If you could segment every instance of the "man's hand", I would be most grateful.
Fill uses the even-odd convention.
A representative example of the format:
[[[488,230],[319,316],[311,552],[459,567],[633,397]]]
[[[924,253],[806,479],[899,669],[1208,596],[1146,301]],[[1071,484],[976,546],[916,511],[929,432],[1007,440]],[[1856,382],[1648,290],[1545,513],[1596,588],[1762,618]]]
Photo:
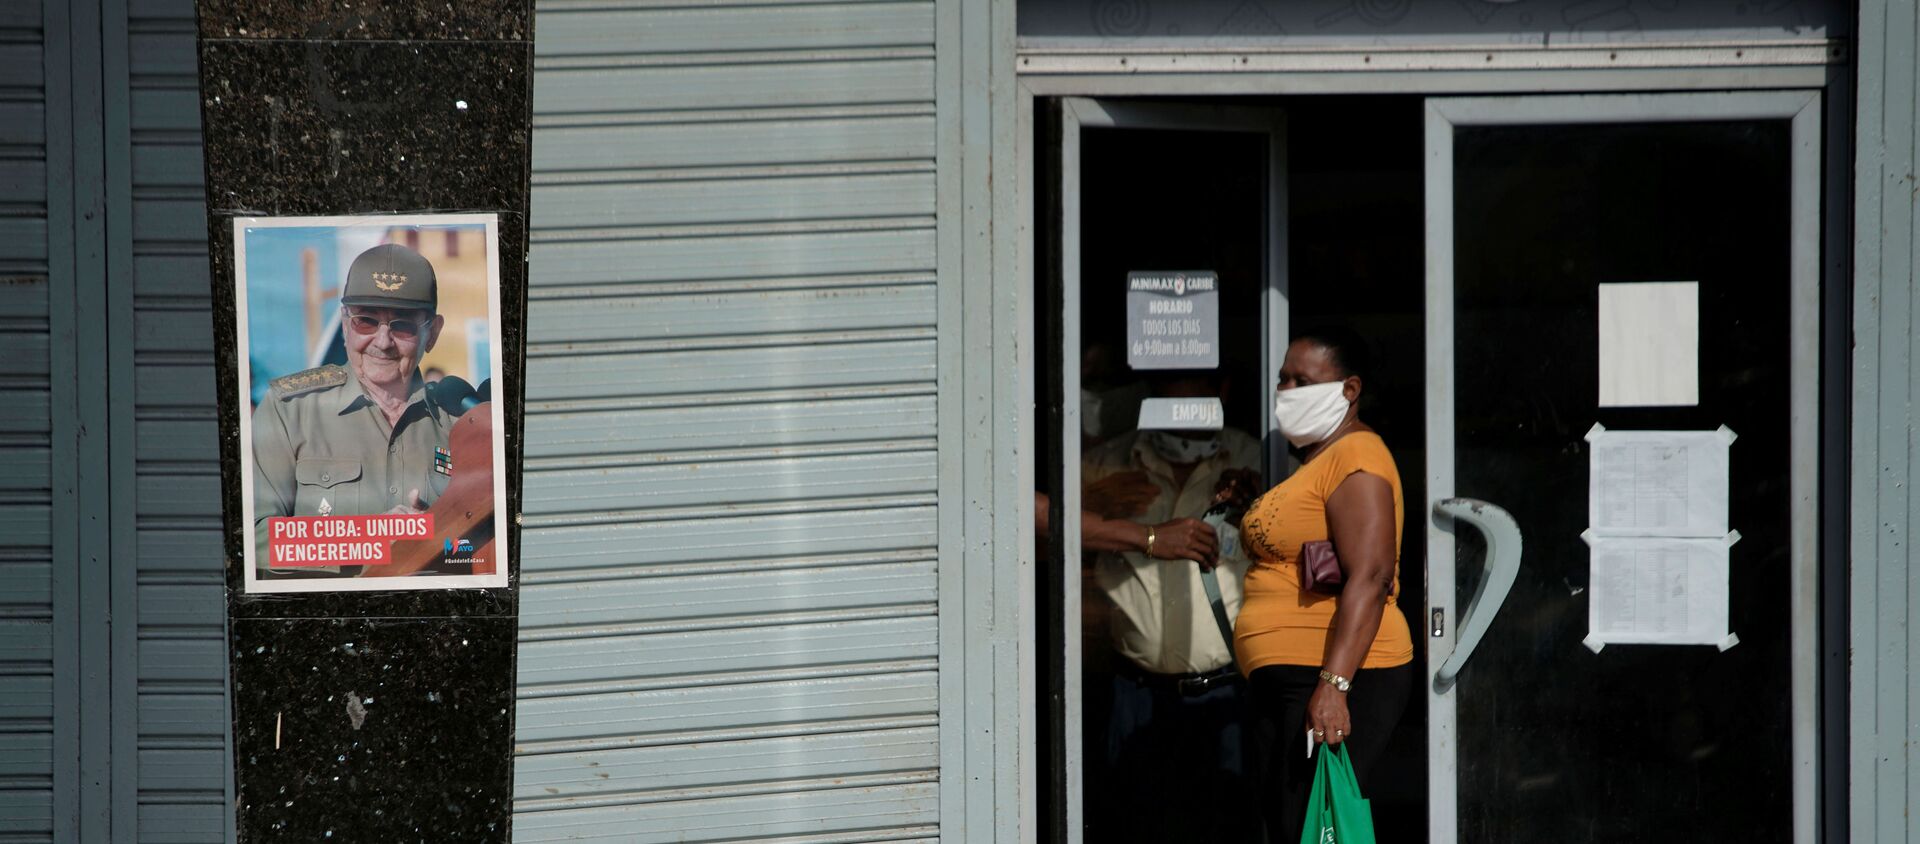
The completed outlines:
[[[1211,525],[1193,518],[1179,518],[1151,526],[1154,538],[1149,549],[1145,549],[1150,557],[1173,560],[1191,560],[1199,564],[1202,569],[1210,571],[1218,563],[1218,543],[1216,534]]]
[[[1131,519],[1142,514],[1160,494],[1160,490],[1143,471],[1135,470],[1111,475],[1084,486],[1082,493],[1082,508],[1110,519]]]
[[[419,490],[415,488],[410,491],[405,499],[405,503],[397,505],[384,513],[384,515],[414,515],[426,513],[426,506],[420,498]]]

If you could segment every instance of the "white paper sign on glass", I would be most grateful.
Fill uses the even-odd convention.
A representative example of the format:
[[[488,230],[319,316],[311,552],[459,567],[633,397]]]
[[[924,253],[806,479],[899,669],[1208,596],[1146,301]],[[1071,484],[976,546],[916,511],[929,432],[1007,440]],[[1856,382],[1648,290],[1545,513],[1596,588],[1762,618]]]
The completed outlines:
[[[1736,435],[1724,426],[1714,431],[1612,431],[1596,424],[1586,437],[1590,445],[1589,528],[1596,536],[1645,536],[1721,538],[1728,532],[1729,447]]]
[[[1713,645],[1724,651],[1738,642],[1737,637],[1728,631],[1729,549],[1739,538],[1737,531],[1712,539],[1598,537],[1589,532],[1582,536],[1590,546],[1589,633],[1583,644],[1596,652],[1608,644]]]
[[[1646,282],[1598,284],[1599,407],[1693,406],[1699,404],[1699,286],[1697,282]]]
[[[1166,272],[1129,272],[1128,277],[1127,308],[1128,362],[1132,369],[1213,369],[1219,366],[1219,278],[1213,271],[1170,271]]]

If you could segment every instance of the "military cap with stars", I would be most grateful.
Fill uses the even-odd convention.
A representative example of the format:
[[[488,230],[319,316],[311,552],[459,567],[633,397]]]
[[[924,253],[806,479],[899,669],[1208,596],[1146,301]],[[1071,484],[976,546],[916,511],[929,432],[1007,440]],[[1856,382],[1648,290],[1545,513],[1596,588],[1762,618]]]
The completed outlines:
[[[341,300],[342,305],[384,308],[437,310],[437,279],[431,263],[417,252],[400,244],[388,243],[370,248],[355,258],[350,267]]]

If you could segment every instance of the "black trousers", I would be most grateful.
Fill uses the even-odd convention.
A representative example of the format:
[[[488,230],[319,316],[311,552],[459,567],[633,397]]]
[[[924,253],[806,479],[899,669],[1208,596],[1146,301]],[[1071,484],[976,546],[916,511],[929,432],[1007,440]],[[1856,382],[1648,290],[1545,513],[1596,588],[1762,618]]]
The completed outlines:
[[[1307,704],[1319,681],[1318,667],[1281,665],[1257,668],[1249,678],[1259,731],[1263,740],[1266,773],[1260,801],[1267,818],[1267,837],[1270,844],[1291,844],[1298,841],[1305,821],[1306,802],[1315,771],[1315,760],[1307,758]],[[1363,792],[1370,772],[1383,753],[1405,709],[1415,670],[1413,663],[1392,668],[1359,670],[1346,697],[1353,730],[1343,739]]]
[[[1185,694],[1172,684],[1150,682],[1122,673],[1112,677],[1112,698],[1103,757],[1090,742],[1087,748],[1088,759],[1102,759],[1105,764],[1087,774],[1086,840],[1091,844],[1177,844],[1185,841],[1212,844],[1259,844],[1261,819],[1254,807],[1248,688],[1239,677],[1199,694]]]

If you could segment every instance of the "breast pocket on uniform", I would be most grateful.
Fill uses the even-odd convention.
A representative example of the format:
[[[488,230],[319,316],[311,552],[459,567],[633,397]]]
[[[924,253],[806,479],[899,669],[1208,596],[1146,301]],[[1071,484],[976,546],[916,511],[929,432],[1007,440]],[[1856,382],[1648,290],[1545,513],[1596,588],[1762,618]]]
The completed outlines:
[[[362,464],[358,459],[302,459],[296,461],[295,470],[297,485],[294,515],[301,516],[353,515],[363,514],[358,501],[358,482],[362,476]]]

